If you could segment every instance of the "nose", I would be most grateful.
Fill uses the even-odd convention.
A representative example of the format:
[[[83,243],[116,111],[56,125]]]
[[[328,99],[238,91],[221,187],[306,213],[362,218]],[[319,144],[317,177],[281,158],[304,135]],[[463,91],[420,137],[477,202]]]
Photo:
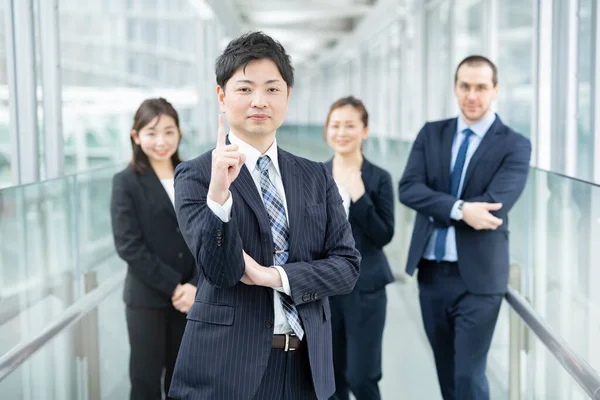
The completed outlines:
[[[266,98],[260,91],[256,91],[253,97],[251,106],[257,108],[262,108],[266,107],[267,103],[266,102]]]
[[[159,135],[161,134],[157,135],[156,139],[156,143],[157,145],[161,145],[165,143],[165,139],[164,135]]]
[[[469,90],[467,97],[470,100],[476,100],[478,96],[476,90],[474,89],[470,89],[472,90]]]

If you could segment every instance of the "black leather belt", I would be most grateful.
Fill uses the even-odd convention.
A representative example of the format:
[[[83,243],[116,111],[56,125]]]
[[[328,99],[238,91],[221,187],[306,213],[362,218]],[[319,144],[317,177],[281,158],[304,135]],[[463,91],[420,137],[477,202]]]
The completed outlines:
[[[295,334],[291,333],[292,334],[277,334],[273,335],[272,348],[281,349],[285,351],[293,351],[298,349],[302,347],[302,343],[299,339]]]

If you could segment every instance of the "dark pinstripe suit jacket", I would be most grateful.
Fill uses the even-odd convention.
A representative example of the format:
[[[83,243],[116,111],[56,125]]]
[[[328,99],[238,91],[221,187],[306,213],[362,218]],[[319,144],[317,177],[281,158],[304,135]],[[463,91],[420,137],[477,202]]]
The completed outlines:
[[[266,210],[248,169],[244,166],[231,187],[233,202],[231,220],[225,224],[208,208],[206,200],[210,177],[212,152],[178,166],[175,177],[176,211],[182,233],[195,258],[200,276],[196,300],[188,316],[188,322],[178,357],[169,395],[177,399],[196,400],[225,400],[252,399],[262,379],[271,349],[274,322],[273,289],[246,285],[239,282],[245,269],[242,249],[262,265],[271,265],[273,257],[272,237]],[[282,266],[288,275],[293,300],[303,322],[314,386],[318,399],[327,399],[334,391],[330,314],[328,296],[349,293],[355,285],[359,274],[360,257],[335,183],[322,164],[303,159],[279,149],[278,157],[288,207],[290,232],[290,255],[288,263]]]

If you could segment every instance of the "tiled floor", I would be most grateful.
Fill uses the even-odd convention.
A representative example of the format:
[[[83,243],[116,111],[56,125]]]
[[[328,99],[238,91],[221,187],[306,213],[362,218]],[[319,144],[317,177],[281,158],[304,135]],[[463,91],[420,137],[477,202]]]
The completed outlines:
[[[396,283],[388,286],[388,305],[386,327],[384,332],[383,377],[381,382],[382,398],[393,400],[437,400],[442,398],[438,387],[433,357],[426,339],[420,318],[416,293],[411,283]]]
[[[383,377],[381,382],[382,398],[393,400],[437,400],[441,398],[435,370],[434,360],[426,338],[420,315],[420,310],[418,300],[418,291],[414,279],[409,279],[404,283],[398,282],[388,286],[388,305],[386,326],[384,334]],[[507,311],[504,304],[501,314],[492,346],[488,363],[488,378],[492,400],[507,400],[507,384],[505,375],[507,366],[503,360],[508,346],[504,339],[505,327],[501,322],[506,316]]]

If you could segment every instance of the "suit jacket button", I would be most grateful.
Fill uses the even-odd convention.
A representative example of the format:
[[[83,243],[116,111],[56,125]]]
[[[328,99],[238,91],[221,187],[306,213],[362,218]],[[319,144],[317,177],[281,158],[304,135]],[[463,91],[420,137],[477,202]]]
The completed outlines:
[[[272,321],[267,321],[265,325],[267,328],[271,328],[273,325]]]
[[[305,294],[304,296],[303,294],[302,300],[305,302],[307,302],[311,300],[311,295],[309,294]]]
[[[179,259],[183,258],[183,253],[181,252],[178,253],[178,258],[181,258]]]
[[[176,233],[180,233],[180,229],[178,226],[175,230]]]

